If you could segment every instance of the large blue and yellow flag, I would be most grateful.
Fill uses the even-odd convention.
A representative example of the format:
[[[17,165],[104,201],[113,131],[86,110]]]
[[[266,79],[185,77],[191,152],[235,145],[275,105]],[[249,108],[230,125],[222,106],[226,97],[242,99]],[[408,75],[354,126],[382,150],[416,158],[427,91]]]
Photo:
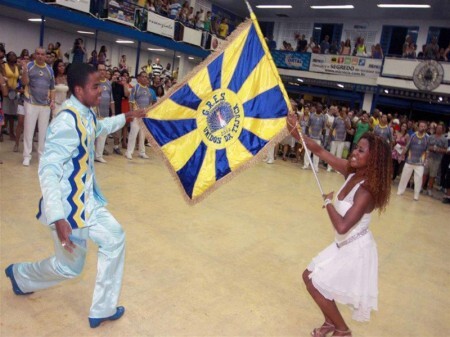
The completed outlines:
[[[290,102],[255,18],[248,20],[238,27],[222,50],[214,53],[188,75],[186,80],[178,85],[175,90],[148,111],[147,118],[143,119],[151,143],[163,154],[170,169],[184,191],[188,201],[197,202],[209,192],[244,168],[248,167],[258,159],[269,142],[284,137],[286,128],[286,116],[291,108]]]

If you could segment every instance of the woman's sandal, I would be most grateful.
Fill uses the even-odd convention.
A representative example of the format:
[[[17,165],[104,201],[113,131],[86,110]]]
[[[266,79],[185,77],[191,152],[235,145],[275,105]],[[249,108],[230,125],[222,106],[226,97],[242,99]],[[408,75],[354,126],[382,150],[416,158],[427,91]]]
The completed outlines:
[[[334,332],[339,333],[341,334],[338,335],[334,335],[333,333],[332,337],[352,337],[352,333],[351,330],[348,330],[344,331],[335,329]]]
[[[317,328],[316,328],[311,332],[311,336],[314,337],[326,337],[327,335],[336,331],[334,325],[326,321],[325,321],[321,327]]]

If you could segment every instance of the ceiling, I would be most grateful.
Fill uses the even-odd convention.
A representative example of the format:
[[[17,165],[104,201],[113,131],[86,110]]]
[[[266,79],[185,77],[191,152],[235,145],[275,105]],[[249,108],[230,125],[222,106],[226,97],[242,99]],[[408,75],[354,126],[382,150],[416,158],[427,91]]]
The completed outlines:
[[[276,14],[283,14],[288,15],[287,20],[302,18],[338,18],[343,20],[348,19],[408,19],[413,20],[417,19],[424,20],[450,20],[450,0],[249,0],[250,4],[259,20],[274,20],[278,18]],[[212,3],[229,10],[242,17],[248,16],[248,10],[244,0],[212,0]],[[383,9],[376,6],[380,3],[427,4],[431,5],[431,9]],[[352,5],[356,8],[345,10],[325,10],[311,9],[310,5]],[[255,7],[258,5],[291,5],[293,9],[259,9]]]

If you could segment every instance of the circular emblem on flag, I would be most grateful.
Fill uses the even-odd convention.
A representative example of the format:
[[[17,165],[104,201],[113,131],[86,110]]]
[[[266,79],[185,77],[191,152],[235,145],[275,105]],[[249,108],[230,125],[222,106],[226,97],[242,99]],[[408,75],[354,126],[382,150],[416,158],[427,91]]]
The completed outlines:
[[[205,99],[201,103],[198,108],[197,125],[204,141],[207,145],[217,149],[223,149],[234,143],[238,138],[241,133],[243,127],[244,111],[242,104],[235,93],[227,89],[220,89],[214,91]]]

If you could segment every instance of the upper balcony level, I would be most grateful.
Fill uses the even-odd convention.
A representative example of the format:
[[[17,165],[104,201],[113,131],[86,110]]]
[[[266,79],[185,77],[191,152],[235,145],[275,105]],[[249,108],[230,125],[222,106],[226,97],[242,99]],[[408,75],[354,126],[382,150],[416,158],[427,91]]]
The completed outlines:
[[[272,55],[281,76],[287,85],[300,87],[310,85],[328,87],[349,91],[388,95],[399,98],[407,98],[449,105],[450,101],[450,62],[441,62],[419,59],[409,59],[390,57],[386,57],[382,59],[376,59],[364,57],[325,54],[301,53],[289,51],[273,50]]]

